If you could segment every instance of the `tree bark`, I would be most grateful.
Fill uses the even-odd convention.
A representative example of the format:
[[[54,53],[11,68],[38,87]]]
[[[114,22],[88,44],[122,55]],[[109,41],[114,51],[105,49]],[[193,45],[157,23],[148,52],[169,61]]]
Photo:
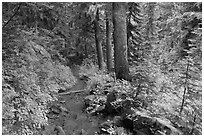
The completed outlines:
[[[88,58],[88,47],[87,43],[83,46],[85,46],[85,57]]]
[[[80,54],[80,45],[81,41],[79,37],[76,39],[75,48],[76,46],[76,55],[79,56]]]
[[[113,34],[114,46],[114,54],[115,68],[116,78],[119,79],[131,80],[129,73],[129,67],[127,57],[127,35],[126,18],[126,3],[118,2],[115,3],[114,2],[112,6],[113,14],[113,22],[114,30]]]
[[[111,71],[113,67],[113,61],[112,52],[113,54],[111,43],[111,28],[109,19],[108,14],[107,12],[106,14],[106,53],[107,63],[106,61],[107,65],[107,68],[108,72],[112,72]]]
[[[97,56],[99,69],[103,69],[103,57],[102,44],[102,40],[100,38],[100,28],[98,20],[99,22],[99,10],[97,9],[96,13],[96,17],[94,22],[95,30],[95,38],[96,46]]]

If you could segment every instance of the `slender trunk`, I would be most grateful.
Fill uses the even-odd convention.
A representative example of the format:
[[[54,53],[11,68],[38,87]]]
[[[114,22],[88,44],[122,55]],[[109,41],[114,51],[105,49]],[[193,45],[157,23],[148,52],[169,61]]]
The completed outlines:
[[[196,123],[196,119],[197,115],[195,114],[193,119],[193,123],[192,128],[190,134],[190,135],[194,135],[193,134],[195,127]]]
[[[80,46],[79,48],[80,44],[80,38],[78,37],[76,41],[76,45],[75,43],[76,49],[76,55],[79,56],[80,54]]]
[[[182,102],[180,110],[180,113],[179,114],[181,115],[184,105],[185,101],[186,92],[188,88],[187,81],[188,83],[188,76],[189,66],[189,62],[187,63],[186,74],[184,86],[184,91],[183,95]]]
[[[126,18],[126,3],[118,2],[114,2],[113,5],[113,22],[114,30],[113,34],[114,46],[114,51],[115,69],[116,77],[117,79],[121,79],[130,80],[129,69],[129,67],[127,57],[127,35]]]
[[[17,16],[18,11],[19,11],[22,4],[22,2],[21,2],[17,5],[19,6],[14,9],[15,12],[14,13],[5,24],[4,23],[2,29],[4,29],[9,22],[15,17],[16,14]]]
[[[85,46],[85,57],[88,58],[88,47],[86,43]]]
[[[113,67],[113,59],[112,55],[113,51],[112,52],[111,37],[111,28],[110,23],[107,12],[106,15],[106,52],[107,64],[107,68],[108,72],[112,72],[111,71]]]
[[[99,69],[103,69],[103,57],[102,44],[102,40],[100,38],[100,28],[98,20],[99,22],[99,11],[97,8],[96,17],[94,22],[95,28],[95,38],[96,46],[97,56]]]

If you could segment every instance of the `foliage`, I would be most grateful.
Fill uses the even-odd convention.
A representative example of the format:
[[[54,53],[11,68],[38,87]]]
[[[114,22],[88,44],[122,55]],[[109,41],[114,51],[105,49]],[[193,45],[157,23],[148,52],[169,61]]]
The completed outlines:
[[[14,22],[10,22],[10,23],[14,23],[20,25],[20,24],[23,25],[30,27],[37,27],[38,25],[42,27],[43,25],[43,27],[48,27],[49,29],[53,28],[53,24],[56,24],[53,22],[56,22],[56,15],[54,18],[54,14],[50,14],[49,10],[52,8],[44,3],[19,3],[9,3],[5,2],[4,4],[3,2],[3,6],[5,10],[3,10],[4,14],[4,15],[6,14],[11,16],[12,13],[6,11],[5,13],[4,11],[8,9],[10,9],[12,12],[13,7],[17,7],[18,5],[20,6],[19,11],[15,11],[14,9],[14,12],[18,12],[14,18]],[[8,20],[7,18],[3,18],[3,20]],[[45,26],[44,23],[47,23],[47,25]],[[22,20],[19,20],[19,16],[20,18]],[[11,25],[15,25],[13,24],[8,24]],[[6,16],[3,17],[8,17]]]
[[[100,40],[104,42],[105,34],[105,13],[111,18],[111,3],[91,2],[85,3],[81,2],[77,3],[29,2],[2,2],[2,94],[3,134],[40,134],[40,131],[47,122],[47,104],[57,99],[57,93],[60,88],[64,90],[73,86],[76,81],[70,70],[66,65],[83,61],[80,65],[80,77],[87,76],[89,79],[87,83],[89,90],[94,89],[95,94],[105,94],[104,92],[112,93],[116,94],[116,99],[112,102],[116,108],[124,101],[136,102],[133,106],[140,106],[153,117],[160,117],[170,120],[174,127],[181,129],[186,134],[201,134],[202,125],[202,80],[201,80],[202,68],[202,3],[196,2],[186,2],[176,3],[172,2],[148,3],[128,3],[126,12],[128,53],[128,59],[130,66],[130,74],[132,78],[131,82],[123,80],[117,80],[114,73],[110,72],[109,74],[104,70],[99,70],[96,64],[96,60],[94,30],[94,22],[98,8],[99,14],[99,18]]]
[[[51,55],[45,48],[48,41],[42,42],[42,37],[37,35],[36,33],[18,30],[19,35],[15,35],[13,39],[9,40],[12,36],[11,34],[4,35],[3,44],[3,78],[2,82],[3,114],[3,134],[38,134],[38,130],[46,124],[47,124],[47,119],[46,114],[48,110],[47,108],[47,104],[57,99],[57,93],[60,88],[65,89],[70,87],[75,84],[75,79],[72,74],[70,69],[62,65],[58,62],[53,62]],[[42,43],[37,44],[36,40],[40,40]],[[49,43],[53,42],[51,39]],[[12,45],[12,49],[10,48]]]
[[[90,78],[90,79],[87,84],[89,90],[90,89],[95,87],[93,86],[97,86],[102,88],[107,82],[111,82],[114,81],[114,77],[111,76],[111,74],[106,74],[106,72],[102,70],[99,71],[98,67],[95,66],[97,65],[94,65],[93,61],[89,60],[90,59],[85,59],[80,67],[80,71],[79,74],[82,78],[82,76],[86,76]]]
[[[184,11],[183,6],[179,3],[159,3],[156,7],[155,13],[155,17],[159,18],[153,22],[155,25],[155,30],[158,34],[156,38],[152,40],[152,44],[153,48],[151,52],[149,60],[146,64],[150,65],[151,71],[147,72],[157,72],[153,75],[156,83],[155,94],[150,95],[153,99],[152,105],[147,109],[154,115],[167,118],[180,128],[185,128],[189,131],[182,129],[185,134],[201,134],[201,115],[198,109],[201,109],[201,94],[201,55],[201,49],[200,51],[201,43],[201,32],[198,26],[192,27],[190,22],[189,26],[183,24],[185,21],[189,22],[195,19],[194,17],[199,18],[200,13],[186,13],[182,15]],[[192,42],[188,42],[188,47],[184,49],[182,46],[183,42],[182,38],[185,38],[188,31],[182,28],[185,27],[197,33],[195,33],[196,37],[188,37],[188,41],[194,40]],[[185,51],[185,59],[180,53],[181,50]],[[184,112],[181,116],[182,108]]]
[[[141,4],[137,3],[136,3],[130,2],[132,3],[128,3],[127,21],[127,33],[128,51],[128,59],[131,64],[134,60],[136,62],[142,59],[141,55],[139,51],[140,51],[143,43],[143,35],[141,30],[141,25],[143,21],[142,17],[144,16],[141,13]]]

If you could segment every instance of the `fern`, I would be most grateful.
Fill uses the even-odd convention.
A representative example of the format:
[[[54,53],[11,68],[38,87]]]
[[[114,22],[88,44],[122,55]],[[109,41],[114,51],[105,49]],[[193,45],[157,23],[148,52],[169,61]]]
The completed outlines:
[[[16,51],[8,58],[5,57],[3,65],[3,89],[2,93],[3,101],[3,134],[39,134],[40,129],[48,123],[46,115],[48,111],[47,105],[51,102],[57,99],[57,93],[59,89],[65,89],[70,87],[74,85],[76,80],[72,74],[70,68],[69,68],[58,63],[53,62],[50,55],[43,46],[38,45],[34,42],[36,37],[36,35],[30,32],[21,31],[20,35],[8,44],[14,44],[14,48]],[[10,49],[5,49],[4,48],[5,52],[9,52]]]

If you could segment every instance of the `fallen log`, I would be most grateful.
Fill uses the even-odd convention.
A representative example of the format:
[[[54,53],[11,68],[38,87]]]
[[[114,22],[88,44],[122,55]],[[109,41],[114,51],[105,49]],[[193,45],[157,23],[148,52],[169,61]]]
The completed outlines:
[[[82,89],[84,90],[79,90],[66,92],[59,93],[59,95],[67,95],[77,93],[78,93],[88,90],[86,89]]]

